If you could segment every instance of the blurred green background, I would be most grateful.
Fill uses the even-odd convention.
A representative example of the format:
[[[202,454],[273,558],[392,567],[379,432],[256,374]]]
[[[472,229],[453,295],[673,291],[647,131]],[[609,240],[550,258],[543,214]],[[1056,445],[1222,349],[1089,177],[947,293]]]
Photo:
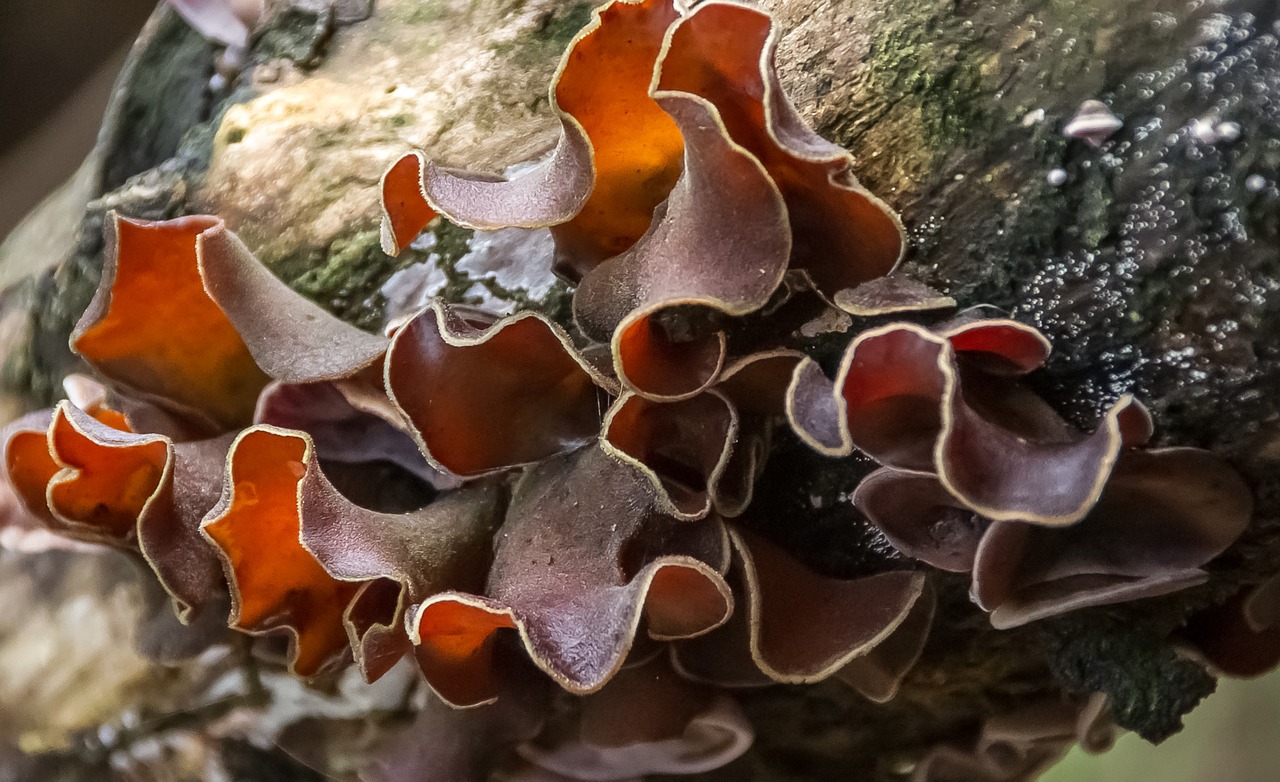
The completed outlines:
[[[1040,782],[1138,782],[1148,780],[1163,782],[1277,782],[1280,778],[1280,671],[1256,680],[1221,680],[1217,691],[1185,719],[1186,729],[1156,748],[1131,733],[1123,736],[1111,752],[1092,757],[1078,749],[1073,750],[1061,763],[1041,778]]]

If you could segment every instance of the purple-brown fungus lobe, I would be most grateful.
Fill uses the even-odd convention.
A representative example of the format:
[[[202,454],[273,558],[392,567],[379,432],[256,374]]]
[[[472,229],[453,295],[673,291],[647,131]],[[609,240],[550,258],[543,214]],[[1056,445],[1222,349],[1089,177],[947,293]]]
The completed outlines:
[[[926,648],[939,599],[929,568],[970,574],[972,601],[1001,629],[1092,606],[1163,594],[1205,581],[1204,566],[1238,538],[1252,516],[1251,490],[1221,457],[1189,447],[1150,447],[1155,422],[1132,396],[1113,400],[1089,432],[1067,421],[1028,384],[1052,347],[1036,328],[958,302],[897,272],[906,244],[898,216],[856,181],[853,155],[814,134],[782,91],[775,66],[778,30],[767,12],[723,1],[686,10],[671,0],[616,0],[601,7],[565,53],[549,91],[560,134],[551,154],[513,177],[460,171],[415,150],[394,161],[381,180],[384,249],[401,252],[436,218],[475,230],[548,228],[555,242],[555,271],[576,287],[567,323],[525,309],[505,316],[437,300],[378,335],[354,328],[288,288],[215,216],[149,222],[110,215],[103,279],[71,342],[102,384],[4,429],[6,529],[126,550],[153,569],[183,623],[229,607],[230,628],[288,639],[290,670],[306,678],[354,666],[371,682],[410,657],[437,698],[364,771],[366,779],[487,780],[486,757],[509,750],[505,779],[623,779],[714,770],[748,751],[755,730],[735,699],[738,688],[839,680],[877,704],[895,697]],[[792,437],[830,458],[859,453],[880,465],[848,498],[900,554],[879,571],[834,578],[762,531],[777,527],[755,491],[775,437]],[[983,727],[972,750],[940,746],[917,764],[915,779],[1018,780],[1056,758],[1073,739],[1099,748],[1110,736],[1099,699],[1053,701]],[[768,327],[777,303],[795,295],[863,328],[829,366],[798,333]],[[231,3],[174,2],[212,35],[238,46],[254,21],[230,13]],[[1249,631],[1273,641],[1277,590],[1264,586],[1242,599]],[[555,697],[575,699],[574,719],[552,721]],[[1226,671],[1231,650],[1202,647]]]
[[[985,720],[970,750],[950,745],[940,745],[929,752],[916,766],[910,778],[910,782],[1016,782],[1034,779],[1064,756],[1074,743],[1093,755],[1104,752],[1114,743],[1118,730],[1112,725],[1105,695],[1095,694],[1085,699],[1047,699],[1010,712],[995,715]]]

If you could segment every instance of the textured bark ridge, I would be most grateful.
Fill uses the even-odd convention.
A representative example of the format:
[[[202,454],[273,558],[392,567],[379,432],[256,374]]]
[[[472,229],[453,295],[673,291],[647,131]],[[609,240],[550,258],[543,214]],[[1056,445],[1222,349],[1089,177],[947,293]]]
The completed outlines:
[[[950,0],[771,0],[783,36],[778,57],[784,84],[803,114],[822,134],[854,151],[858,178],[900,212],[912,239],[905,270],[966,305],[991,304],[1044,331],[1056,349],[1033,383],[1076,424],[1090,430],[1114,398],[1131,391],[1152,407],[1158,444],[1207,447],[1239,468],[1257,494],[1257,518],[1240,542],[1211,565],[1212,581],[1179,594],[995,631],[968,599],[964,579],[939,577],[938,619],[923,657],[892,702],[873,705],[840,682],[750,690],[739,697],[758,734],[751,752],[708,779],[827,780],[904,778],[915,758],[942,741],[970,747],[986,718],[1058,693],[1107,693],[1116,723],[1159,741],[1214,685],[1197,665],[1176,655],[1168,638],[1190,614],[1280,569],[1280,136],[1280,18],[1271,0],[1190,3],[1183,0]],[[539,269],[517,274],[493,266],[508,239],[440,225],[395,260],[378,250],[378,179],[390,161],[415,145],[450,165],[489,171],[549,149],[556,135],[544,90],[563,46],[588,19],[591,2],[379,0],[370,19],[345,25],[329,3],[295,1],[260,32],[227,88],[211,89],[216,51],[163,7],[148,26],[121,84],[96,156],[98,180],[80,226],[66,226],[64,257],[50,257],[44,275],[10,289],[4,330],[10,394],[26,403],[47,402],[75,363],[65,339],[98,282],[106,211],[153,220],[197,211],[221,215],[277,274],[327,309],[364,327],[413,307],[424,291],[452,301],[538,309],[554,318],[566,316],[566,288],[548,277],[549,246],[522,247]],[[359,749],[368,725],[404,718],[412,686],[402,681],[352,696],[345,679],[310,691],[247,653],[166,668],[84,653],[84,628],[68,605],[105,617],[92,642],[122,648],[139,603],[128,565],[114,555],[5,553],[0,560],[0,589],[10,601],[38,601],[41,611],[0,625],[0,660],[36,642],[52,650],[42,670],[0,665],[4,742],[48,779],[71,778],[95,765],[151,763],[157,744],[195,769],[206,752],[252,767],[243,778],[306,778],[307,771],[277,752],[262,762],[238,726],[254,721],[264,742],[300,719],[353,719],[326,750]],[[857,456],[834,461],[784,439],[757,490],[774,537],[820,572],[847,577],[868,573],[897,555],[846,499],[873,464]],[[1098,149],[1062,133],[1082,100],[1102,99],[1125,124]],[[834,361],[847,336],[814,349]],[[11,242],[0,254],[20,256],[25,247]]]

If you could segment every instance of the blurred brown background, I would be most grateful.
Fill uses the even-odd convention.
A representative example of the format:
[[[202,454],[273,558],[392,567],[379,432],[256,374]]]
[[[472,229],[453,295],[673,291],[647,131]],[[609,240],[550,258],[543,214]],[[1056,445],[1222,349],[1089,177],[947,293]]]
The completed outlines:
[[[129,44],[156,4],[157,0],[5,0],[0,7],[0,238],[7,234],[20,218],[75,170],[92,145],[112,83]]]

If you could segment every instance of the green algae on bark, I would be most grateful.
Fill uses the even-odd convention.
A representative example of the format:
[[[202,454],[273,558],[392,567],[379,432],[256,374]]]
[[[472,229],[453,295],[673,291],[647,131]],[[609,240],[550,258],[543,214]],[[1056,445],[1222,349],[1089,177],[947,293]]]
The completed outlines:
[[[338,239],[326,248],[309,248],[295,255],[276,260],[271,268],[294,289],[342,319],[365,330],[376,331],[382,326],[383,304],[379,290],[391,275],[411,262],[411,258],[392,258],[381,251],[377,231],[365,231]]]

